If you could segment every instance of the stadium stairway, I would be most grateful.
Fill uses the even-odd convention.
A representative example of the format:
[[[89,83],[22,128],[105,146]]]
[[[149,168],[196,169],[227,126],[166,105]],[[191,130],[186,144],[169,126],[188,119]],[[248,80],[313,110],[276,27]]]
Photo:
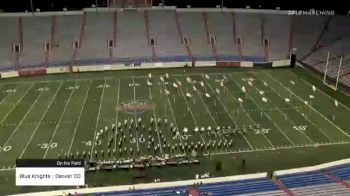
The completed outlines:
[[[214,60],[212,56],[212,54],[211,47],[207,41],[206,37],[206,33],[205,26],[203,23],[203,17],[201,13],[191,12],[177,12],[177,19],[179,22],[182,36],[188,36],[189,40],[189,43],[192,56],[197,60]],[[212,57],[210,58],[203,59],[204,55],[206,57]]]
[[[148,11],[149,31],[150,36],[155,38],[156,44],[155,48],[157,55],[157,60],[161,59],[165,59],[167,57],[177,56],[181,56],[186,57],[185,61],[189,60],[185,49],[183,44],[182,44],[180,36],[178,35],[176,23],[175,12],[170,10],[165,11],[161,11]]]

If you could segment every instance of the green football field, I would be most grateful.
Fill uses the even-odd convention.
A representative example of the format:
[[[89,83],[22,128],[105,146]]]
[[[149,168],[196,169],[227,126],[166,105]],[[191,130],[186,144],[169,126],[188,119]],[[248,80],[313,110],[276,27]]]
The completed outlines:
[[[183,69],[143,70],[93,73],[66,74],[27,78],[18,78],[0,80],[0,192],[5,193],[46,190],[51,188],[15,187],[15,160],[19,158],[38,158],[42,159],[61,158],[83,158],[89,161],[105,161],[127,159],[135,159],[148,156],[158,157],[192,156],[197,155],[200,164],[195,164],[149,168],[145,179],[134,179],[135,171],[119,169],[109,172],[102,171],[87,173],[86,183],[93,186],[149,182],[158,177],[163,181],[193,178],[195,174],[211,172],[213,176],[217,176],[269,171],[305,166],[350,157],[350,127],[350,96],[336,92],[325,86],[316,77],[302,69],[253,69],[231,68],[189,68]],[[221,161],[223,166],[222,171],[215,171],[216,161]],[[242,168],[240,164],[243,157],[247,162],[246,168]],[[112,130],[112,124],[116,125],[116,131]],[[153,79],[147,79],[150,72]]]

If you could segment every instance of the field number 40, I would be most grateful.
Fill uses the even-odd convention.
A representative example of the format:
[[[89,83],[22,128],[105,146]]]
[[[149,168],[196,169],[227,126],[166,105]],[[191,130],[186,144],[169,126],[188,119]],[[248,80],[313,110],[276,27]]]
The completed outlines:
[[[293,126],[294,129],[298,131],[305,131],[307,127],[306,125],[301,125],[303,126]]]
[[[0,145],[0,153],[2,151],[6,152],[11,150],[13,148],[10,146],[4,146],[3,149]]]

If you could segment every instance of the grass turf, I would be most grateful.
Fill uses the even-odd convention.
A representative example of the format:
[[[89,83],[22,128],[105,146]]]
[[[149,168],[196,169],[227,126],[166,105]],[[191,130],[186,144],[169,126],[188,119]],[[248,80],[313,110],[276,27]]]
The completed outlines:
[[[177,167],[149,168],[145,179],[135,179],[131,176],[137,171],[122,171],[87,173],[86,183],[90,185],[107,185],[137,182],[148,182],[155,178],[163,180],[192,179],[196,173],[212,172],[214,176],[228,175],[299,167],[349,157],[348,151],[350,136],[348,117],[350,113],[349,97],[329,89],[309,73],[300,69],[242,69],[201,68],[188,70],[178,69],[130,71],[55,75],[22,79],[9,79],[0,81],[0,183],[0,192],[7,193],[44,190],[48,188],[26,187],[15,188],[14,170],[15,158],[55,158],[66,153],[88,152],[87,160],[104,160],[124,158],[133,158],[146,155],[183,154],[184,150],[178,147],[172,152],[167,146],[186,144],[195,144],[233,140],[233,145],[229,147],[211,148],[203,151],[199,165],[190,165]],[[140,129],[129,131],[125,128],[125,142],[121,142],[121,131],[118,136],[110,131],[103,138],[101,143],[95,143],[94,138],[99,130],[114,123],[132,120],[136,121],[138,117],[142,117],[146,130]],[[139,114],[115,109],[122,104],[130,103],[134,104],[139,102],[155,104],[155,108],[150,107]],[[194,127],[209,127],[223,126],[247,130],[246,134],[238,133],[232,134],[220,131],[215,134],[207,131],[193,132]],[[149,120],[153,115],[157,118],[168,119],[180,130],[176,137],[163,122],[156,126],[151,126]],[[218,172],[213,169],[217,160],[223,161],[223,170]],[[153,86],[146,86],[147,76],[150,71],[153,75]],[[164,85],[158,78],[167,72],[171,76]],[[247,160],[248,166],[241,168],[239,163],[242,158]],[[106,155],[107,149],[116,150],[116,154],[111,156]],[[175,89],[172,84],[180,81],[183,87]],[[187,82],[187,77],[199,82],[193,84]],[[148,141],[153,139],[154,143],[148,151]],[[223,87],[220,82],[224,75],[227,79]],[[97,157],[92,153],[104,150],[104,156],[99,152]],[[189,133],[181,132],[184,127],[189,128]],[[114,139],[108,147],[108,138]],[[159,150],[155,151],[153,147],[159,144]],[[340,103],[336,108],[334,98]],[[241,91],[243,85],[246,89],[247,93]],[[165,88],[171,93],[165,96]],[[312,85],[317,87],[316,91],[312,91]],[[191,98],[186,97],[186,93],[191,93]],[[128,151],[120,154],[119,149]],[[210,94],[210,98],[205,97],[205,93]],[[247,83],[252,80],[252,87]],[[205,77],[204,73],[208,74],[209,78]],[[153,127],[149,133],[148,127]],[[139,156],[136,149],[140,149]],[[262,101],[263,96],[267,102]]]

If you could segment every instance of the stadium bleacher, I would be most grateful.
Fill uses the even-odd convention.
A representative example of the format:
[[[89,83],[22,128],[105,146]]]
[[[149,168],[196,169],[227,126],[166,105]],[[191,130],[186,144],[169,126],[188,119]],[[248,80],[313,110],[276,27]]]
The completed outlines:
[[[266,15],[264,18],[264,34],[265,38],[269,38],[270,42],[269,53],[269,60],[276,60],[283,59],[287,57],[289,57],[290,50],[289,49],[289,42],[288,40],[290,36],[290,32],[291,20],[289,16],[285,15]]]
[[[345,182],[350,180],[350,164],[342,164],[344,165],[333,166],[329,168],[319,170],[275,176],[274,179],[262,178],[256,178],[243,180],[229,181],[213,183],[199,183],[194,185],[201,195],[259,195],[263,196],[270,195],[344,195],[350,195],[350,185]],[[97,195],[155,195],[188,195],[189,186],[169,186],[169,187],[146,189],[142,189],[110,192],[104,193],[94,193]],[[281,187],[276,183],[276,179],[284,185]],[[335,178],[329,176],[331,175]]]
[[[12,67],[13,67],[12,51],[12,47],[11,49],[13,43],[17,42],[17,34],[13,33],[7,33],[10,32],[18,32],[18,19],[14,17],[4,17],[0,19],[0,25],[2,26],[6,26],[6,28],[0,28],[0,41],[1,45],[0,50],[0,68],[3,69],[8,69]]]
[[[196,12],[169,10],[139,10],[122,11],[84,12],[53,16],[49,15],[13,17],[0,17],[0,24],[8,28],[0,28],[0,70],[23,69],[34,69],[47,66],[89,65],[103,65],[117,62],[190,61],[192,54],[195,60],[208,61],[218,60],[235,61],[243,60],[257,62],[272,60],[284,59],[288,56],[290,48],[290,31],[294,31],[293,40],[293,46],[298,48],[297,55],[313,68],[321,73],[325,71],[325,65],[328,51],[332,54],[327,73],[330,78],[335,79],[337,75],[339,60],[339,55],[350,53],[350,38],[345,36],[341,32],[350,33],[349,21],[342,17],[335,17],[331,19],[324,17],[302,16],[291,19],[288,15],[279,15],[236,12]],[[274,176],[276,179],[262,178],[211,183],[196,184],[195,186],[202,195],[281,195],[346,195],[350,195],[350,165],[346,164],[321,170]],[[117,191],[102,193],[93,193],[97,195],[187,195],[189,185],[158,188]],[[350,58],[345,56],[340,74],[340,82],[350,87]],[[11,53],[13,43],[20,43],[23,51],[17,56]],[[264,38],[269,38],[271,43],[266,54],[262,43]],[[52,51],[45,53],[44,42],[51,43]],[[235,36],[242,39],[241,54],[238,46],[235,42]],[[183,44],[181,38],[188,36],[190,43],[188,48]],[[116,41],[113,47],[108,48],[108,40]],[[151,46],[149,38],[155,38],[156,46]],[[210,37],[215,37],[215,44],[209,43]],[[79,47],[73,48],[74,42],[78,42]],[[323,31],[326,25],[328,30]]]
[[[53,51],[55,51],[50,54],[49,62],[51,67],[53,65],[62,66],[70,64],[72,59],[72,51],[73,42],[75,41],[79,41],[80,31],[82,19],[82,15],[69,15],[65,16],[63,15],[61,16],[56,16],[56,20],[55,37],[53,46]]]
[[[129,59],[131,60],[142,61],[151,60],[152,56],[152,53],[147,40],[146,33],[145,21],[143,12],[129,11],[130,12],[118,12],[117,33],[116,44],[116,48],[113,52],[113,57],[118,61],[124,61]]]
[[[236,29],[237,37],[240,37],[242,40],[242,55],[246,57],[245,60],[251,60],[250,56],[251,57],[254,56],[255,57],[259,57],[259,59],[254,59],[258,61],[263,61],[264,57],[264,50],[262,45],[261,32],[261,19],[258,15],[250,13],[237,13],[235,14],[236,24]]]
[[[157,45],[155,47],[157,59],[165,59],[168,57],[174,56],[176,60],[176,56],[181,57],[181,56],[187,58],[186,50],[184,49],[184,45],[182,44],[176,28],[175,15],[175,11],[148,11],[148,15],[149,25],[150,36],[154,37],[156,41]]]
[[[232,17],[232,13],[226,12],[216,13],[211,12],[207,12],[208,34],[210,36],[215,36],[216,40],[216,44],[215,45],[217,52],[219,56],[219,60],[224,60],[236,57],[238,61],[239,59],[239,53],[237,44],[235,43],[233,31],[233,22],[234,18]]]

